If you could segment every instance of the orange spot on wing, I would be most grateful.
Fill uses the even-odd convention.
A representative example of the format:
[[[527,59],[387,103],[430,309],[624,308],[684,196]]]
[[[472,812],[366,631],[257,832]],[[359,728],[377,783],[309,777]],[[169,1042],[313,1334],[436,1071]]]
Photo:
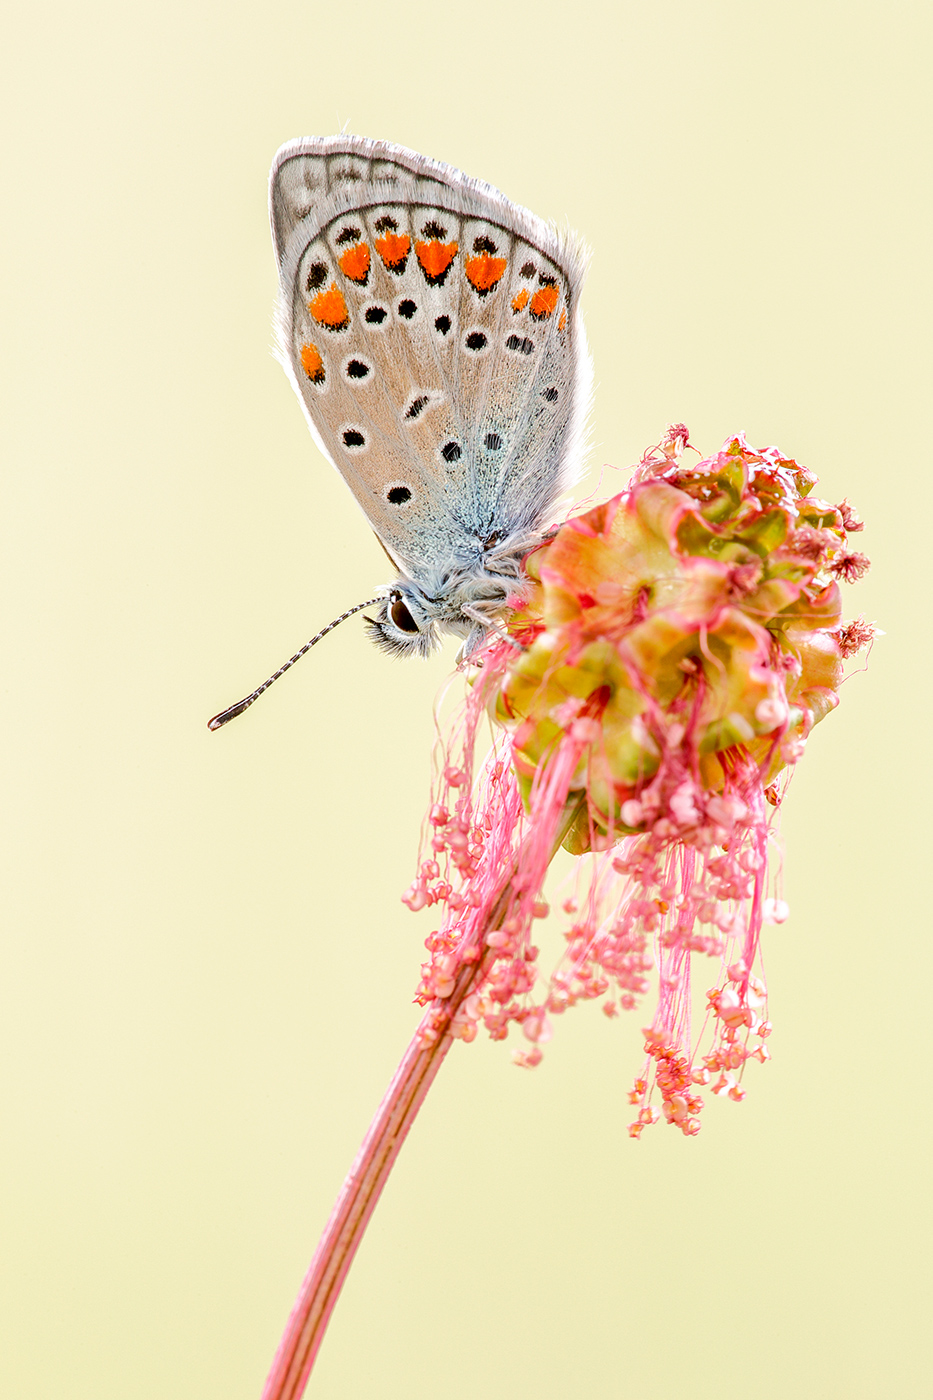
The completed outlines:
[[[555,309],[559,296],[559,288],[555,285],[546,285],[535,292],[531,299],[530,312],[535,319],[543,319],[549,317]]]
[[[302,366],[306,375],[313,383],[320,384],[324,382],[325,376],[324,366],[322,357],[316,347],[308,342],[301,347],[300,357]]]
[[[563,332],[566,326],[567,320],[566,309],[562,309],[558,325],[559,331]]]
[[[319,324],[332,331],[345,329],[349,324],[349,315],[346,302],[336,283],[332,282],[330,288],[319,293],[309,304],[309,310],[312,316]]]
[[[339,263],[341,269],[345,276],[356,283],[365,284],[368,277],[370,262],[370,250],[366,243],[362,242],[347,250],[340,258]]]
[[[517,313],[521,312],[529,301],[529,293],[526,289],[522,289],[515,297],[511,303],[513,313]]]
[[[465,265],[466,276],[475,289],[483,295],[495,287],[501,278],[507,266],[507,259],[491,256],[487,250],[480,254],[466,260]]]
[[[417,258],[428,281],[438,283],[443,280],[458,250],[458,244],[454,242],[444,245],[437,238],[428,242],[416,242],[415,249]]]
[[[410,250],[410,237],[406,235],[399,235],[388,231],[383,237],[375,241],[375,246],[387,269],[393,272],[403,272]]]

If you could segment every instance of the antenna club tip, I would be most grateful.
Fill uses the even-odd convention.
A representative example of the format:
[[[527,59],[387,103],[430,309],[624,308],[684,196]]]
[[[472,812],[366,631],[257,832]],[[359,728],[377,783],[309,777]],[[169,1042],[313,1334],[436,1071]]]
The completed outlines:
[[[252,700],[245,700],[238,703],[221,712],[210,719],[207,726],[210,731],[216,731],[245,711],[249,706]]]

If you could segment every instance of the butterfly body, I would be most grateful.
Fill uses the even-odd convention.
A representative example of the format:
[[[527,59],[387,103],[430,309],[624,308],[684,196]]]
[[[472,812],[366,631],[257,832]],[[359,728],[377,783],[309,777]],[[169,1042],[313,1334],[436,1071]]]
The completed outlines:
[[[468,650],[485,635],[509,596],[522,588],[522,559],[541,537],[560,496],[577,472],[588,393],[589,363],[578,305],[585,258],[580,244],[461,172],[391,144],[341,136],[291,141],[277,154],[270,180],[271,220],[281,278],[277,322],[279,350],[319,446],[341,472],[399,573],[371,623],[374,639],[391,652],[428,654],[443,630],[465,638]]]

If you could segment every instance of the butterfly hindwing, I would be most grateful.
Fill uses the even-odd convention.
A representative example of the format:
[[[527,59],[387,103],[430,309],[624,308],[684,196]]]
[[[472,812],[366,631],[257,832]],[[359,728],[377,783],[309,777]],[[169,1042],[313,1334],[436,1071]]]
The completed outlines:
[[[582,262],[578,247],[486,186],[399,148],[345,137],[290,143],[273,167],[271,204],[281,274],[280,347],[317,439],[344,477],[380,538],[412,579],[442,572],[468,543],[538,528],[566,482],[585,404],[579,381],[588,363],[577,308]]]

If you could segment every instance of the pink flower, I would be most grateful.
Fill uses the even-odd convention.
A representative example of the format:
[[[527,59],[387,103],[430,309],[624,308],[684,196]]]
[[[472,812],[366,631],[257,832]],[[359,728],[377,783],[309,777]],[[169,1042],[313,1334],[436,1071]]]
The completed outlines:
[[[837,703],[843,662],[875,635],[863,620],[842,625],[839,584],[862,576],[869,561],[848,549],[847,530],[862,527],[848,503],[839,508],[810,496],[816,477],[772,448],[756,452],[738,435],[712,458],[686,463],[687,431],[679,424],[640,465],[624,493],[568,522],[525,560],[530,585],[507,619],[509,639],[495,638],[480,655],[456,742],[451,741],[429,818],[430,852],[405,899],[411,907],[442,906],[441,925],[430,934],[417,999],[429,1009],[421,1028],[426,1040],[445,1031],[471,1041],[481,1029],[501,1040],[517,1025],[533,1046],[512,1056],[524,1068],[538,1064],[554,1018],[583,1001],[600,1001],[607,1016],[636,1008],[655,985],[654,1014],[644,1032],[646,1061],[629,1097],[639,1110],[629,1130],[634,1137],[662,1117],[689,1136],[698,1132],[705,1088],[739,1101],[744,1064],[768,1059],[767,993],[757,960],[762,924],[786,919],[787,909],[768,874],[770,827],[790,767],[801,758],[810,731]],[[539,971],[533,921],[546,911],[541,887],[557,846],[588,856],[580,871],[564,956],[547,977]],[[699,1031],[692,1028],[691,984],[695,956],[710,960],[712,981]],[[476,734],[487,713],[496,721],[496,738],[489,759],[472,782]],[[472,989],[450,1022],[445,1000],[469,966]]]

